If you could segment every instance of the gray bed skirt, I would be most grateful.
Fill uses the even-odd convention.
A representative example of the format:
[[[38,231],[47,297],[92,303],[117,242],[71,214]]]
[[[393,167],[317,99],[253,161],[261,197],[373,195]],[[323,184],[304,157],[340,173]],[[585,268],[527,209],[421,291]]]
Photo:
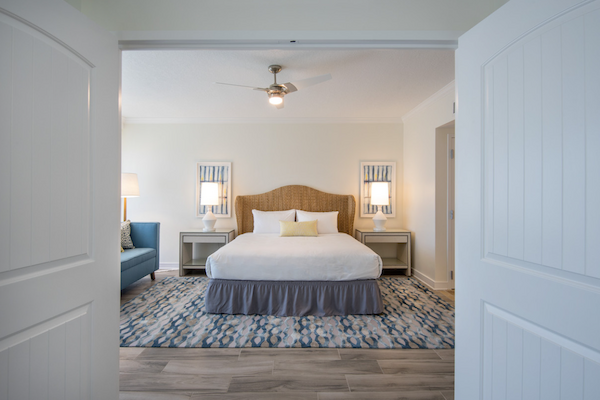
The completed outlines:
[[[376,280],[334,281],[253,281],[210,279],[205,295],[205,308],[207,313],[238,314],[251,314],[289,316],[301,316],[308,315],[323,316],[361,314],[378,314],[383,312],[383,305],[380,289]]]

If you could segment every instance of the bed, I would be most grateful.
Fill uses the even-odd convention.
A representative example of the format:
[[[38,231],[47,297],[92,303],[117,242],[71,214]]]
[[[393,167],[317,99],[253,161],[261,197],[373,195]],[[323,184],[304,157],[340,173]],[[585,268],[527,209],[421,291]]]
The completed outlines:
[[[258,195],[238,196],[235,202],[235,207],[238,230],[237,238],[211,255],[207,260],[206,271],[210,278],[205,295],[205,310],[210,313],[276,315],[280,316],[374,314],[383,313],[383,305],[377,279],[381,273],[382,263],[378,255],[352,237],[356,203],[352,195],[339,195],[326,193],[305,186],[291,185]],[[254,233],[254,218],[252,210],[271,211],[283,211],[292,209],[313,212],[322,212],[338,211],[337,222],[337,233],[320,233],[315,237],[281,237],[277,234],[266,234]]]

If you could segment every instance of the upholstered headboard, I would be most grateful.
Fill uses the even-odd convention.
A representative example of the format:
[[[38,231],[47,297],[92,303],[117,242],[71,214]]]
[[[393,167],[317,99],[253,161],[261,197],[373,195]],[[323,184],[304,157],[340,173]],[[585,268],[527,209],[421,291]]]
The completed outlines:
[[[263,211],[280,211],[292,209],[315,212],[339,211],[338,220],[338,231],[353,236],[353,227],[356,203],[353,195],[341,195],[325,193],[306,186],[292,185],[278,188],[262,194],[254,195],[236,196],[235,207],[238,231],[238,235],[253,231],[253,218],[252,209]]]

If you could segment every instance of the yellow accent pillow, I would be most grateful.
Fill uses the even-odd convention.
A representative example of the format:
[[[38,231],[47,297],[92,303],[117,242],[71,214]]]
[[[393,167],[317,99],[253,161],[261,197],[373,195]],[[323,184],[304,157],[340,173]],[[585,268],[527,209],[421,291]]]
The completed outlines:
[[[317,227],[317,220],[310,221],[301,222],[287,221],[280,221],[280,236],[318,236]]]

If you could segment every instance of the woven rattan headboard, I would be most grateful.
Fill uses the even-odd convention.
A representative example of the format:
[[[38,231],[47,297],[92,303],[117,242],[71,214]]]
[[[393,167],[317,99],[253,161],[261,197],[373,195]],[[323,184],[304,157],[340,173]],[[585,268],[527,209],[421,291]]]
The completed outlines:
[[[253,218],[252,209],[263,211],[280,211],[292,209],[296,209],[313,212],[339,211],[338,220],[338,231],[353,236],[353,227],[356,203],[353,195],[341,195],[325,193],[306,186],[291,185],[278,188],[262,194],[254,195],[237,196],[235,202],[235,208],[238,230],[238,235],[253,231]]]

